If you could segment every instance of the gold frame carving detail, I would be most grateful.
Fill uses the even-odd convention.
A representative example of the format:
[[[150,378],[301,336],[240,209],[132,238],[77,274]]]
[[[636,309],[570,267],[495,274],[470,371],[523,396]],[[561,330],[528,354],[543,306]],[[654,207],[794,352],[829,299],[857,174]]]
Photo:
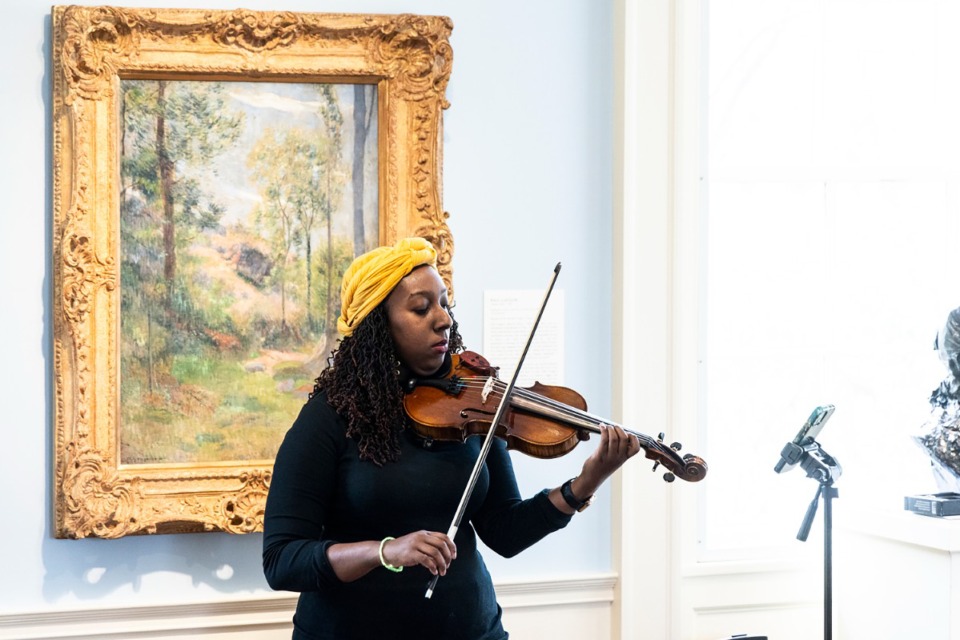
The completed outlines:
[[[441,126],[452,62],[450,18],[432,16],[323,14],[282,12],[137,9],[102,6],[54,6],[53,11],[53,317],[55,465],[54,496],[56,538],[117,537],[138,534],[213,531],[244,533],[262,530],[264,505],[272,474],[272,461],[120,465],[118,351],[120,280],[118,87],[122,78],[355,83],[376,84],[378,92],[379,237],[382,245],[413,234],[430,239],[438,249],[440,273],[451,286],[453,242],[441,204]]]

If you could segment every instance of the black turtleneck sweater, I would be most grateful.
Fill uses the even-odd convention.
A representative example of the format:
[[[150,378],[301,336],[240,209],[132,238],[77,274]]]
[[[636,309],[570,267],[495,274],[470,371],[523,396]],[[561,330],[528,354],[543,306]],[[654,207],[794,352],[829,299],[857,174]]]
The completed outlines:
[[[325,552],[334,543],[398,537],[419,529],[447,532],[482,445],[482,437],[470,437],[467,443],[426,442],[409,430],[403,434],[399,461],[380,466],[360,460],[356,443],[345,435],[346,425],[320,393],[305,404],[278,451],[265,512],[263,559],[265,575],[272,589],[301,592],[294,620],[293,639],[422,639],[499,640],[507,638],[490,576],[477,548],[477,535],[495,552],[510,558],[570,521],[570,517],[553,507],[545,490],[524,501],[520,497],[510,459],[503,441],[494,441],[455,539],[458,555],[428,600],[424,596],[432,575],[422,567],[408,567],[398,574],[379,567],[355,582],[343,583],[336,577]]]

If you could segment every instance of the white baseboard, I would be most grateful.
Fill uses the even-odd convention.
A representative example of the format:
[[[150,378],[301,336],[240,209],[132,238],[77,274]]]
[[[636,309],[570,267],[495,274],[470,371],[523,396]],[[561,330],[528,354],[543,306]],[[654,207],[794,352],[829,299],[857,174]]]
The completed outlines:
[[[33,640],[125,640],[177,638],[216,638],[220,640],[272,640],[289,639],[292,617],[297,598],[296,594],[278,593],[233,600],[111,608],[62,609],[40,612],[0,615],[0,639]],[[592,574],[545,581],[513,581],[497,583],[496,588],[504,614],[505,625],[515,639],[550,637],[555,639],[591,637],[600,640],[610,637],[612,603],[616,578],[614,574]]]

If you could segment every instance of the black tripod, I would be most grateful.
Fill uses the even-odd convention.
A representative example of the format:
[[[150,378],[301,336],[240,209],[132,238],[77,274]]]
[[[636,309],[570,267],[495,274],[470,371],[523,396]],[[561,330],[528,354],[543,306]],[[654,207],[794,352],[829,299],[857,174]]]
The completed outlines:
[[[799,463],[809,477],[816,479],[819,483],[815,496],[808,508],[797,537],[801,541],[806,541],[821,498],[824,503],[824,640],[832,640],[832,499],[838,497],[838,491],[833,486],[834,481],[841,477],[842,469],[839,463],[822,449],[816,441],[811,441],[802,445],[788,443],[781,454],[782,458],[794,464]]]

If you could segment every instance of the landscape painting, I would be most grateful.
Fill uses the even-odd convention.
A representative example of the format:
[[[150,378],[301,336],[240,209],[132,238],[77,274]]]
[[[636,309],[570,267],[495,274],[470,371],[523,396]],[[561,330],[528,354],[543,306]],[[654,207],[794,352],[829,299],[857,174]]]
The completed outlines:
[[[336,344],[340,278],[353,257],[379,244],[377,85],[339,84],[121,79],[119,92],[120,202],[119,458],[123,465],[271,460]]]
[[[453,59],[450,17],[412,14],[368,14],[69,5],[52,7],[50,28],[51,72],[51,408],[53,536],[73,539],[219,531],[240,534],[261,531],[277,450],[338,343],[339,287],[343,271],[357,254],[413,235],[427,239],[437,250],[437,267],[452,296],[454,243],[441,195],[443,115]]]

